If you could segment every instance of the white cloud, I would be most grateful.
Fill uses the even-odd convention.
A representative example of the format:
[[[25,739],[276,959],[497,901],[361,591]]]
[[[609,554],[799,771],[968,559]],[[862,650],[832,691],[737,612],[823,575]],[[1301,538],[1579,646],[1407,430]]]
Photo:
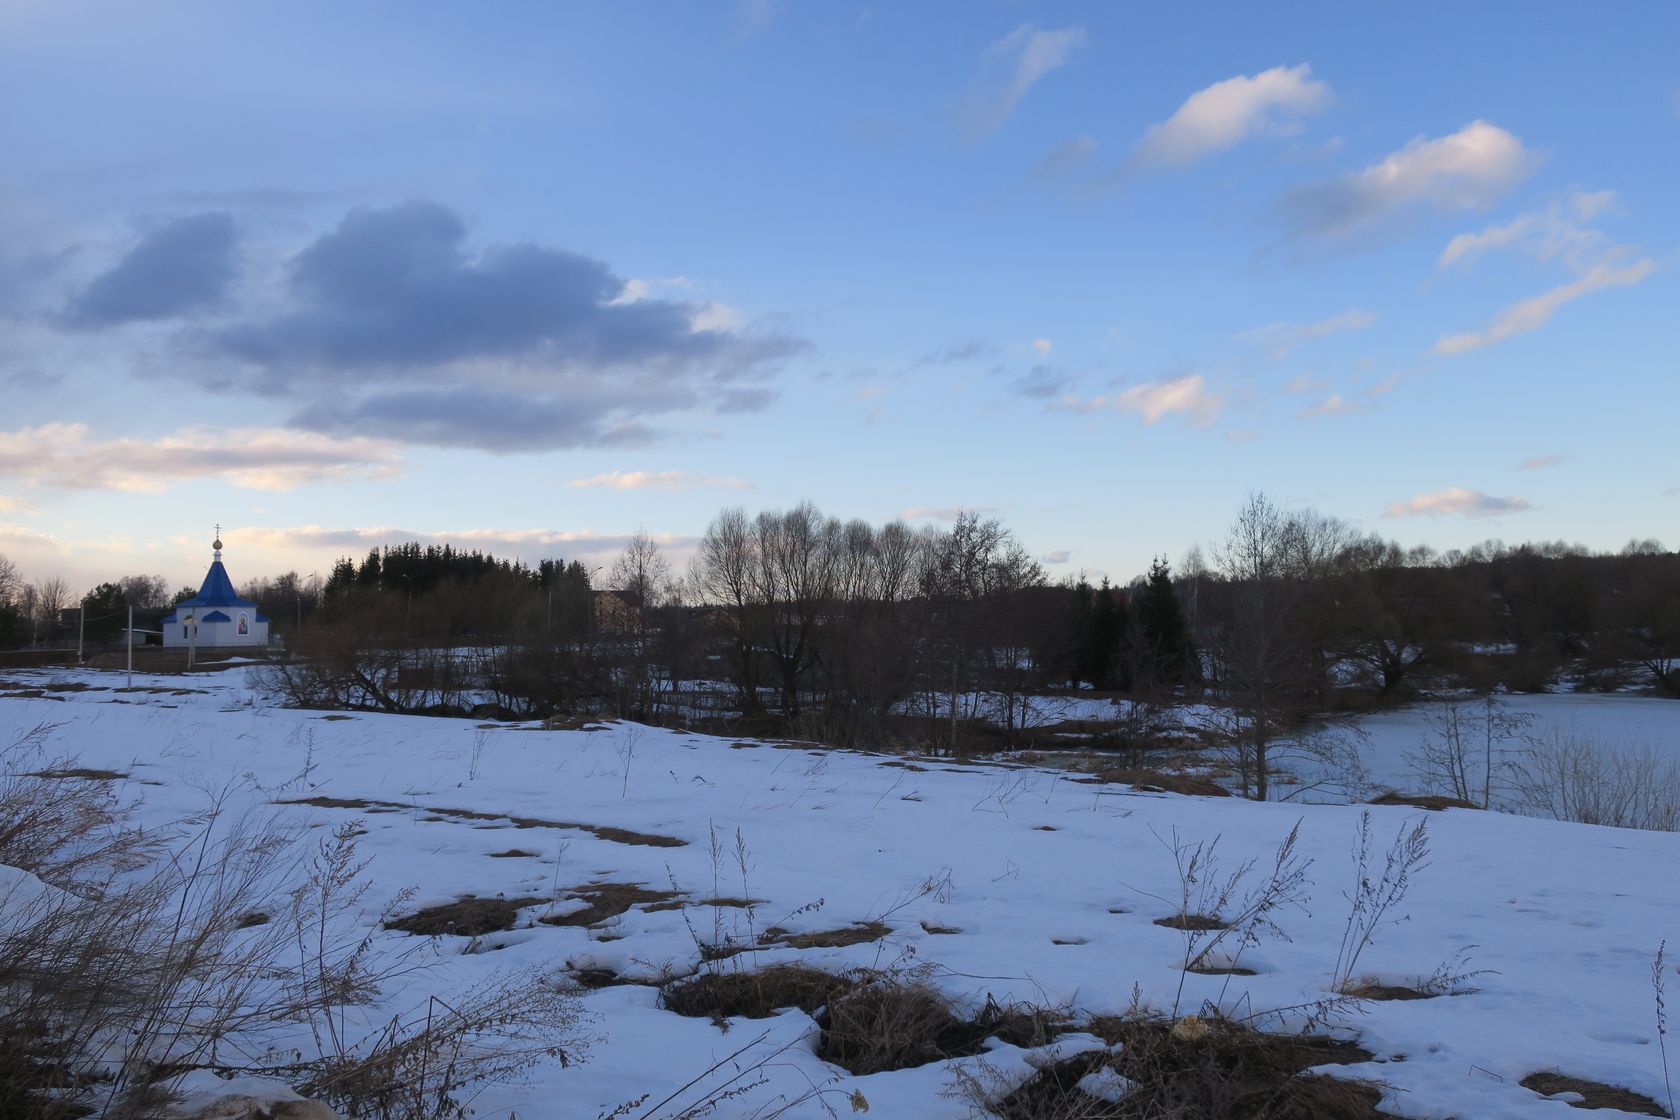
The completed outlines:
[[[740,479],[725,477],[699,477],[675,470],[658,472],[613,470],[582,479],[573,480],[568,485],[572,488],[605,488],[619,491],[645,489],[684,490],[705,487],[717,487],[739,489],[753,489],[752,484]]]
[[[1031,344],[1032,349],[1041,355],[1049,355],[1054,347],[1052,341],[1046,338],[1037,338]]]
[[[1298,323],[1278,322],[1246,332],[1239,337],[1245,341],[1268,348],[1274,357],[1280,359],[1296,348],[1306,343],[1340,333],[1368,329],[1376,320],[1376,315],[1366,310],[1356,307],[1313,323]]]
[[[1303,373],[1291,379],[1285,386],[1285,391],[1292,395],[1299,395],[1314,392],[1327,386],[1328,382],[1324,378],[1319,378]]]
[[[4,495],[0,495],[0,512],[13,513],[31,513],[35,511],[35,507],[31,503],[19,498]]]
[[[906,509],[900,512],[899,517],[905,520],[935,520],[954,522],[964,513],[988,513],[997,512],[996,507],[983,506],[973,507],[968,506],[936,507],[919,506]]]
[[[1024,24],[988,48],[983,59],[982,72],[969,91],[965,114],[970,135],[977,138],[990,134],[1002,126],[1028,91],[1047,74],[1065,64],[1074,50],[1085,45],[1086,37],[1082,27],[1043,31],[1030,24]]]
[[[1321,416],[1343,415],[1362,411],[1371,406],[1345,400],[1339,393],[1333,393],[1322,400],[1303,409],[1298,415],[1302,418]]]
[[[1529,458],[1519,465],[1520,470],[1535,470],[1544,469],[1556,466],[1568,461],[1569,455],[1562,453],[1552,453]]]
[[[1285,200],[1285,210],[1296,233],[1323,236],[1345,235],[1423,205],[1449,212],[1487,209],[1527,177],[1539,160],[1515,135],[1486,121],[1475,120],[1451,135],[1432,139],[1419,137],[1359,172],[1299,190]]]
[[[1563,202],[1552,202],[1545,211],[1524,213],[1506,223],[1491,225],[1478,232],[1456,235],[1448,244],[1438,259],[1438,272],[1457,265],[1466,265],[1487,251],[1508,248],[1525,250],[1542,261],[1561,256],[1573,266],[1582,266],[1585,255],[1602,249],[1608,240],[1603,233],[1583,225],[1614,205],[1616,195],[1611,191],[1587,192],[1573,191]]]
[[[1049,564],[1056,565],[1068,563],[1071,559],[1072,551],[1063,549],[1065,550],[1056,550],[1046,553],[1040,558],[1042,562]]]
[[[1493,345],[1515,336],[1536,330],[1547,323],[1561,306],[1601,288],[1628,286],[1639,283],[1655,270],[1655,263],[1646,257],[1625,265],[1614,264],[1609,257],[1576,279],[1539,295],[1518,302],[1501,311],[1485,330],[1442,336],[1434,345],[1435,352],[1442,355],[1454,355]]]
[[[1391,502],[1385,509],[1384,516],[1392,518],[1411,516],[1432,516],[1459,514],[1474,518],[1495,516],[1530,509],[1531,505],[1526,499],[1514,496],[1498,497],[1488,495],[1480,491],[1461,487],[1452,487],[1439,491],[1421,494],[1407,500]]]
[[[1310,77],[1310,67],[1304,64],[1293,67],[1275,67],[1252,76],[1239,75],[1216,83],[1191,94],[1168,119],[1150,127],[1136,145],[1128,166],[1181,166],[1236,145],[1257,133],[1296,131],[1300,117],[1323,110],[1333,100],[1328,84]]]
[[[1201,374],[1192,372],[1175,379],[1142,383],[1128,387],[1114,394],[1085,399],[1069,396],[1064,398],[1053,407],[1076,412],[1093,412],[1108,409],[1139,416],[1145,425],[1153,425],[1172,413],[1185,413],[1200,427],[1216,419],[1223,404],[1223,395],[1208,391],[1205,379]]]
[[[690,317],[690,328],[696,332],[707,331],[720,331],[727,332],[739,330],[746,325],[746,317],[740,310],[722,302],[711,301],[699,306]]]
[[[608,302],[607,306],[620,306],[632,304],[651,298],[665,298],[695,290],[695,284],[686,276],[679,275],[670,277],[636,278],[627,279],[618,295]]]
[[[343,438],[286,429],[185,429],[157,440],[122,438],[102,441],[91,438],[89,426],[79,423],[51,423],[0,434],[0,476],[12,476],[31,484],[65,488],[157,492],[188,479],[217,477],[235,486],[263,490],[289,490],[314,482],[393,477],[401,464],[390,442],[360,437]]]

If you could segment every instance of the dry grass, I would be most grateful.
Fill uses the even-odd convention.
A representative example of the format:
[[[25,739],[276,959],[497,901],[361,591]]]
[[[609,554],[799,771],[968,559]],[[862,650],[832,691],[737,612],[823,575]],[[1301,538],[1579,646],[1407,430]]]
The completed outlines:
[[[128,778],[130,774],[107,769],[95,769],[80,767],[69,767],[69,768],[35,771],[28,774],[29,777],[52,780],[73,779],[100,781],[114,781]]]
[[[513,928],[520,908],[546,903],[547,899],[531,897],[509,899],[468,896],[454,902],[424,909],[414,914],[385,922],[385,928],[425,936],[448,935],[474,937]]]
[[[652,909],[668,903],[674,904],[662,908],[671,909],[681,905],[679,892],[649,888],[641,884],[596,882],[577,887],[568,896],[588,903],[585,908],[567,914],[543,916],[540,921],[545,924],[560,926],[594,926],[627,913],[632,907],[641,906]]]
[[[1424,1000],[1438,997],[1445,993],[1420,987],[1399,985],[1386,985],[1371,980],[1362,983],[1342,988],[1342,994],[1359,1000],[1380,1001],[1407,1001]]]
[[[276,804],[295,805],[309,805],[322,808],[347,809],[369,812],[416,810],[430,814],[429,820],[448,818],[489,822],[502,822],[517,829],[548,828],[586,832],[604,841],[634,846],[669,847],[684,847],[688,841],[673,837],[639,832],[622,828],[487,812],[453,807],[414,806],[398,803],[316,796],[308,798],[281,800]]]
[[[1185,1020],[1195,1028],[1175,1030],[1173,1022],[1101,1016],[1086,1027],[1119,1052],[1089,1051],[1046,1067],[1012,1091],[982,1076],[959,1074],[957,1089],[975,1105],[978,1113],[1006,1120],[1292,1120],[1370,1120],[1379,1116],[1380,1087],[1370,1082],[1306,1073],[1315,1066],[1363,1062],[1372,1056],[1353,1044],[1312,1035],[1268,1035],[1222,1020]],[[1103,1099],[1080,1090],[1080,1080],[1094,1074],[1131,1084],[1118,1100]]]
[[[1518,1084],[1545,1097],[1567,1092],[1581,1095],[1581,1100],[1568,1102],[1574,1107],[1584,1109],[1612,1109],[1630,1113],[1661,1117],[1669,1115],[1656,1100],[1624,1088],[1562,1074],[1556,1071],[1540,1071],[1523,1078]]]
[[[823,1029],[817,1055],[859,1076],[914,1067],[977,1053],[985,1035],[977,1037],[974,1029],[957,1017],[947,999],[927,984],[908,978],[881,978],[863,984],[831,1003],[817,1021]]]
[[[1182,931],[1218,931],[1230,928],[1230,923],[1218,917],[1200,914],[1182,913],[1153,920],[1155,925]]]
[[[829,973],[806,965],[784,964],[758,970],[726,971],[707,971],[667,986],[661,994],[661,1005],[679,1015],[721,1020],[733,1017],[765,1018],[784,1008],[796,1008],[813,1014],[857,982],[855,978]]]
[[[968,1019],[959,1018],[949,1000],[927,982],[925,972],[860,973],[855,985],[831,998],[817,1020],[822,1029],[817,1055],[857,1075],[899,1070],[981,1053],[990,1037],[1024,1048],[1043,1047],[1067,1026],[1065,1009],[1046,1009],[1023,1005],[1000,1005],[989,998],[979,1013]]]
[[[1481,809],[1478,805],[1460,798],[1443,795],[1424,795],[1408,794],[1391,790],[1369,801],[1367,804],[1389,806],[1405,806],[1437,811],[1450,808],[1471,809]]]
[[[761,944],[783,946],[796,949],[839,948],[877,941],[887,936],[891,931],[889,927],[878,921],[870,921],[830,930],[793,934],[779,927],[771,927],[763,931],[759,939]]]
[[[1098,769],[1082,782],[1130,785],[1133,789],[1144,792],[1160,792],[1191,796],[1230,797],[1230,792],[1205,776],[1148,769],[1123,767]]]

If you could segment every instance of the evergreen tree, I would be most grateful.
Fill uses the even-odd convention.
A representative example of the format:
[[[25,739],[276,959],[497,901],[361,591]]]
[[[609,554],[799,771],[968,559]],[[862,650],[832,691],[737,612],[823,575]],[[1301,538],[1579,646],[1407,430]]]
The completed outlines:
[[[1195,661],[1188,627],[1171,579],[1170,567],[1165,557],[1153,560],[1147,580],[1137,602],[1138,628],[1143,648],[1138,651],[1138,668],[1160,683],[1168,685],[1180,684],[1194,677]]]

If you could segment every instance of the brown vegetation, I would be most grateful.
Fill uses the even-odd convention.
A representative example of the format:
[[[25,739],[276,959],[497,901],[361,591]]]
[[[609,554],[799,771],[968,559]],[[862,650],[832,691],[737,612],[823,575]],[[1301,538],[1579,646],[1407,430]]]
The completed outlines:
[[[425,936],[447,935],[473,937],[513,928],[519,909],[544,903],[547,899],[531,897],[512,898],[481,898],[470,895],[455,902],[426,908],[407,916],[387,921],[384,928]]]
[[[1574,1107],[1584,1109],[1609,1109],[1664,1118],[1669,1115],[1654,1099],[1621,1087],[1562,1074],[1556,1071],[1541,1071],[1528,1075],[1518,1083],[1524,1087],[1545,1097],[1567,1092],[1577,1094],[1583,1099],[1568,1102]]]

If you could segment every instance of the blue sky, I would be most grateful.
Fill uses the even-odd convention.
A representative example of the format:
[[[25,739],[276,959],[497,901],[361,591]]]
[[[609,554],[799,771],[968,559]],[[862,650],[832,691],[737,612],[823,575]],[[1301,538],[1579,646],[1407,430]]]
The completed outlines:
[[[958,506],[996,512],[1060,573],[1134,575],[1153,555],[1216,539],[1250,490],[1336,515],[1409,544],[1560,538],[1613,548],[1633,536],[1680,539],[1680,457],[1674,452],[1680,216],[1680,9],[1654,4],[1160,5],[1067,4],[103,5],[5,0],[0,28],[0,548],[32,576],[84,582],[137,570],[194,580],[220,521],[237,575],[316,570],[378,542],[445,538],[527,556],[605,562],[638,527],[667,542],[678,561],[718,508],[814,502],[838,516],[937,522]]]

